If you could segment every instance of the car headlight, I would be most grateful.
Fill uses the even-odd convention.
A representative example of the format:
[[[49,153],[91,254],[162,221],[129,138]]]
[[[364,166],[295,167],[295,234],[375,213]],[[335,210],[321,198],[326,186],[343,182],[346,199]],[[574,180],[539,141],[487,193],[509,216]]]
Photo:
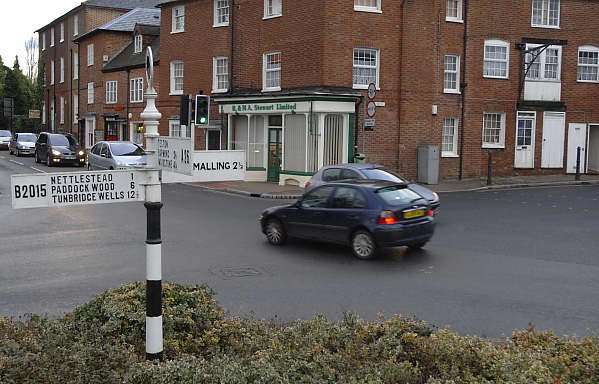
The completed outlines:
[[[55,156],[60,156],[61,154],[62,153],[56,150],[52,150],[52,154]]]
[[[434,199],[438,201],[440,199],[439,195],[435,192],[433,192],[433,195]]]
[[[78,152],[79,156],[83,156],[85,154],[84,151],[81,150]]]

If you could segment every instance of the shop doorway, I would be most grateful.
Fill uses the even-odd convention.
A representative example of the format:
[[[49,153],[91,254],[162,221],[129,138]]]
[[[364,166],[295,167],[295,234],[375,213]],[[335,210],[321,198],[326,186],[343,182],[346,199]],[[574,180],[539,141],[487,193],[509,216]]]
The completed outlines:
[[[221,150],[221,130],[210,129],[208,130],[207,131],[207,135],[206,139],[207,141],[206,146],[207,150]]]
[[[589,128],[588,154],[588,173],[599,174],[599,125],[590,125]]]
[[[267,181],[272,182],[278,182],[280,176],[281,170],[282,148],[282,129],[278,128],[269,128],[269,139],[268,164]]]

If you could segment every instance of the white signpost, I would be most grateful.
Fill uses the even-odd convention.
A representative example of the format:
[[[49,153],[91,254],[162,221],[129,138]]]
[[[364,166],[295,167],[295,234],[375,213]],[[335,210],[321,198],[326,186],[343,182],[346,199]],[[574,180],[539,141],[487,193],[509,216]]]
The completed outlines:
[[[188,138],[168,137],[158,137],[157,162],[158,167],[162,170],[192,176],[193,152],[193,144],[192,139]]]
[[[246,173],[246,152],[242,150],[238,151],[198,151],[194,153],[193,160],[193,180],[199,182],[238,181],[244,181]]]

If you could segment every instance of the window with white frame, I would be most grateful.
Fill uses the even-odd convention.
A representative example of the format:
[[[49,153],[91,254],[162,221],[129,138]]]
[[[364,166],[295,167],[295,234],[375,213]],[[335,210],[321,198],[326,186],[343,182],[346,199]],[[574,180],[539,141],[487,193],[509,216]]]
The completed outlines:
[[[64,59],[62,56],[60,59],[60,75],[59,79],[60,83],[64,83],[65,66]]]
[[[60,110],[60,120],[59,118],[60,124],[64,124],[65,122],[65,117],[64,119],[65,111],[65,105],[64,98],[65,97],[61,96],[59,101],[60,103],[59,112]]]
[[[42,124],[46,124],[46,116],[47,112],[46,109],[46,105],[45,101],[42,101],[42,117],[41,115],[42,120]]]
[[[64,26],[64,22],[61,22],[60,25],[60,43],[64,42],[64,37],[65,33]]]
[[[223,26],[229,26],[229,17],[230,13],[229,4],[229,0],[214,0],[214,27]]]
[[[51,60],[51,66],[50,83],[52,85],[54,85],[55,77],[55,64],[54,60]]]
[[[93,104],[94,102],[94,84],[95,83],[91,82],[87,84],[87,103],[89,104]]]
[[[46,31],[44,31],[41,36],[42,38],[42,51],[46,50]]]
[[[140,77],[138,78],[134,78],[130,80],[130,102],[134,103],[143,102],[143,98],[144,94],[143,89],[143,79],[144,78]]]
[[[505,148],[505,133],[506,117],[505,113],[497,113],[484,113],[483,120],[482,145],[483,148]]]
[[[445,118],[443,122],[442,145],[442,157],[454,157],[458,156],[457,146],[458,134],[458,120],[455,118]]]
[[[94,63],[94,46],[93,44],[89,44],[88,46],[87,44],[87,64],[88,66],[92,66]]]
[[[79,59],[78,54],[74,54],[73,57],[73,62],[72,66],[73,70],[73,79],[76,80],[79,78]]]
[[[136,34],[134,38],[134,53],[141,53],[143,49],[143,36],[139,34]]]
[[[75,94],[73,96],[73,104],[72,102],[73,108],[73,123],[77,123],[78,119],[79,109],[79,101],[78,96],[79,95]]]
[[[270,18],[275,17],[282,16],[282,0],[264,0],[264,18]]]
[[[181,127],[180,122],[179,120],[177,120],[173,119],[169,120],[169,136],[174,137],[181,137],[182,132],[181,131]]]
[[[460,57],[456,55],[446,55],[444,61],[444,93],[460,93]]]
[[[577,80],[580,82],[599,82],[599,47],[591,46],[580,46],[578,52],[578,67]]]
[[[174,61],[170,63],[170,95],[182,95],[184,87],[184,63],[181,61]]]
[[[486,40],[484,46],[484,63],[483,76],[487,78],[496,78],[507,79],[509,76],[509,43],[498,40]]]
[[[530,52],[526,54],[526,66],[528,70],[526,77],[527,80],[553,81],[560,81],[561,75],[561,52],[562,48],[558,46],[550,46],[544,49],[539,46],[537,45],[527,45],[527,50],[539,47],[539,50]]]
[[[531,25],[534,27],[559,28],[560,22],[560,0],[532,0],[532,20]]]
[[[228,57],[215,57],[213,60],[213,92],[227,92],[229,85],[229,62]]]
[[[73,18],[73,36],[77,36],[79,33],[79,17],[78,15],[74,15]]]
[[[356,11],[373,12],[377,12],[377,13],[381,12],[381,1],[383,0],[354,0],[354,10]]]
[[[118,85],[117,81],[107,81],[106,84],[106,104],[113,104],[117,103],[117,89]]]
[[[185,26],[185,6],[181,5],[182,6],[176,6],[172,8],[172,33],[184,32]]]
[[[379,70],[380,66],[379,59],[379,49],[363,48],[355,48],[353,51],[353,88],[358,89],[367,89],[370,83],[374,83],[378,89],[379,87]]]
[[[281,52],[270,53],[264,54],[263,59],[263,91],[276,91],[281,89],[281,73],[282,57]]]
[[[55,30],[53,26],[50,30],[50,47],[54,47],[55,43]]]
[[[446,21],[457,22],[463,22],[463,7],[462,0],[447,0],[446,9]]]

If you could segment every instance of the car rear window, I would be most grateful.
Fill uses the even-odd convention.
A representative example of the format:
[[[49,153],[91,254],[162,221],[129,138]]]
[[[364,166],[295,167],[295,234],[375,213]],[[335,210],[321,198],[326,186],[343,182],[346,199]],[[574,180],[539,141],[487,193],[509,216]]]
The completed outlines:
[[[407,182],[399,176],[388,170],[379,168],[374,168],[372,169],[363,169],[362,171],[368,179],[377,180],[382,180],[396,182]]]
[[[419,199],[422,199],[422,196],[403,186],[392,186],[383,188],[377,190],[376,193],[386,203],[392,206],[398,206],[411,203],[412,202]]]

